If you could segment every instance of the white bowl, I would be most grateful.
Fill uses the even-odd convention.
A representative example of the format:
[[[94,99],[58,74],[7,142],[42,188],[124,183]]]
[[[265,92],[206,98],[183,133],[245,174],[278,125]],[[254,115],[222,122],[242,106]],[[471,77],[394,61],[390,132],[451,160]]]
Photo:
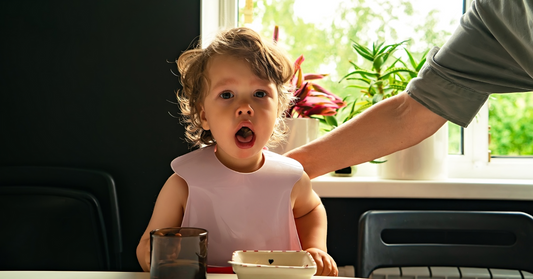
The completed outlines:
[[[306,251],[284,251],[252,250],[240,250],[233,253],[232,260],[228,262],[232,264],[233,270],[239,279],[264,279],[271,278],[280,279],[287,278],[310,279],[316,272],[316,264],[311,255]]]

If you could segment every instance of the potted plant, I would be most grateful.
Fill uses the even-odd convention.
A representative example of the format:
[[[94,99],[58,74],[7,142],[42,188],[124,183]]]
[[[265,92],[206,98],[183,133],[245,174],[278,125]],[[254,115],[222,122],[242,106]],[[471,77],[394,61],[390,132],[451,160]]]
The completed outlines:
[[[348,104],[344,108],[340,109],[336,115],[323,117],[322,121],[326,126],[325,130],[328,131],[351,119],[373,105],[384,99],[396,95],[404,90],[411,79],[417,76],[418,72],[425,62],[425,58],[419,61],[414,58],[411,52],[404,48],[409,60],[408,64],[401,59],[393,56],[399,47],[403,45],[407,41],[388,45],[384,45],[384,42],[372,44],[372,48],[368,48],[358,43],[353,41],[352,46],[356,52],[369,66],[359,66],[350,60],[349,62],[355,70],[345,75],[339,82],[348,81],[354,81],[345,88],[357,90],[354,95],[348,94],[343,100]],[[422,56],[425,57],[427,52]]]
[[[354,94],[348,94],[343,100],[348,104],[339,110],[335,116],[324,116],[322,120],[327,130],[331,130],[361,113],[368,108],[384,99],[394,96],[405,90],[407,85],[411,79],[416,77],[426,61],[426,55],[429,50],[424,53],[421,60],[417,60],[410,51],[404,48],[406,56],[405,62],[401,57],[394,56],[394,53],[407,41],[386,45],[382,42],[374,44],[369,48],[356,42],[352,43],[353,50],[367,63],[360,66],[351,60],[354,70],[344,76],[340,82],[345,81],[351,82],[346,88],[355,90]],[[380,177],[388,179],[441,179],[446,172],[444,159],[447,154],[447,131],[446,126],[433,136],[417,145],[407,149],[389,155],[380,160],[371,161],[371,163],[380,163]],[[348,172],[349,168],[336,172]],[[435,152],[436,148],[441,152]]]

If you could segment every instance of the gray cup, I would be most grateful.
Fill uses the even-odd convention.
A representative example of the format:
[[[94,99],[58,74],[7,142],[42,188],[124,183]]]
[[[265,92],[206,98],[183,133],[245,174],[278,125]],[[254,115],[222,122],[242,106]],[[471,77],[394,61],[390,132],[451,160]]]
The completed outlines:
[[[207,230],[201,228],[183,227],[177,227],[173,228],[165,228],[153,230],[150,234],[151,244],[151,256],[150,279],[168,279],[172,278],[189,279],[206,279],[208,234]]]

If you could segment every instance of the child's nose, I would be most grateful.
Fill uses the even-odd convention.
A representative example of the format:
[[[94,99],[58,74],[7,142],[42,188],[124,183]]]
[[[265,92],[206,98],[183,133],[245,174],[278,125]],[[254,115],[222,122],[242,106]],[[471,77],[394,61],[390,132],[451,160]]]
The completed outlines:
[[[236,116],[240,116],[245,115],[253,116],[254,112],[253,108],[247,103],[242,103],[238,108],[236,112]]]

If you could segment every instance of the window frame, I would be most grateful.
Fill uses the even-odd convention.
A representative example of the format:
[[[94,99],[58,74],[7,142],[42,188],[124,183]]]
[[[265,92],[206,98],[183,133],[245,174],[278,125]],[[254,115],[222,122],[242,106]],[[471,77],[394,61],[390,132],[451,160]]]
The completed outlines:
[[[489,154],[488,139],[488,106],[486,103],[479,112],[468,128],[464,128],[463,137],[464,154],[460,155],[448,155],[448,164],[449,178],[480,178],[503,179],[533,179],[533,158],[491,158]],[[220,30],[237,27],[238,21],[238,0],[201,0],[201,39],[202,47],[207,46],[212,40],[215,34]],[[366,163],[358,166],[358,176],[377,176],[377,165]],[[463,9],[465,12],[471,5],[473,0],[466,0]]]
[[[205,48],[211,42],[218,31],[235,27],[237,27],[238,21],[238,0],[201,0],[201,7],[200,9],[201,13],[200,17],[201,21],[200,25],[201,33],[201,45]]]

